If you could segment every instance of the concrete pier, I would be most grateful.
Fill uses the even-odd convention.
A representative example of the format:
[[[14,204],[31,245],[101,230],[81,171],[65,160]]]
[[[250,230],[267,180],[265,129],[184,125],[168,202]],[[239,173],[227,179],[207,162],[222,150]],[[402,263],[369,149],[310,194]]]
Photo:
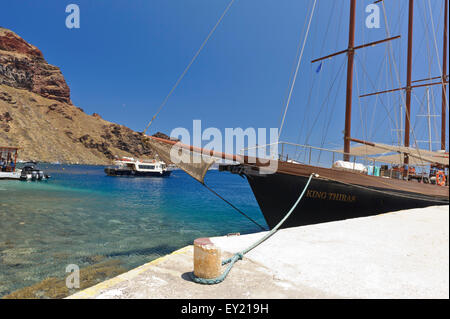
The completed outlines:
[[[276,234],[246,255],[243,260],[237,262],[224,282],[217,285],[207,286],[190,281],[193,270],[193,246],[189,246],[102,283],[74,294],[70,298],[231,298],[449,298],[449,206],[439,206],[427,208],[408,210],[374,216],[280,230]],[[211,238],[211,242],[222,250],[222,258],[226,258],[247,247],[265,234],[258,233],[249,235]]]

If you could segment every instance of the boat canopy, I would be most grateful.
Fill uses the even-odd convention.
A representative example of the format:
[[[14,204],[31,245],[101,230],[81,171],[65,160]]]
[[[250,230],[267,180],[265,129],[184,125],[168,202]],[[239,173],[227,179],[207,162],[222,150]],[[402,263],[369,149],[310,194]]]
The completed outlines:
[[[14,152],[18,150],[20,148],[16,147],[2,146],[0,146],[0,152],[4,152],[11,151],[9,152],[13,151]]]
[[[376,157],[369,157],[369,159],[384,163],[387,163],[397,165],[403,165],[404,163],[404,155],[400,153],[395,153],[397,154],[384,155]],[[418,166],[428,166],[431,164],[437,162],[435,161],[431,162],[416,158],[410,156],[409,161],[409,165]],[[440,164],[443,165],[448,165],[448,158],[446,164]]]
[[[0,146],[0,171],[13,172],[15,171],[16,164],[18,152],[19,147]]]
[[[0,159],[11,161],[9,160],[14,159],[15,161],[18,151],[19,147],[12,147],[0,146]]]
[[[363,145],[351,147],[350,152],[350,156],[365,156],[363,157],[374,156],[369,158],[376,161],[394,164],[403,164],[404,161],[403,154],[406,154],[410,157],[409,162],[410,165],[422,165],[424,166],[432,164],[437,164],[447,166],[449,166],[449,154],[421,149],[401,146],[397,146],[380,143],[365,142]]]

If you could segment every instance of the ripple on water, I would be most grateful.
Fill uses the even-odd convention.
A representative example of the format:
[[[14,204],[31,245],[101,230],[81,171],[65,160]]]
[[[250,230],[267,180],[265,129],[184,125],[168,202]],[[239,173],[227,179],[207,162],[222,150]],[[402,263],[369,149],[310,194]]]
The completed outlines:
[[[102,166],[68,166],[48,165],[44,168],[53,178],[44,183],[29,183],[17,181],[2,181],[0,197],[0,297],[58,298],[72,292],[63,287],[66,265],[75,264],[86,272],[82,286],[91,285],[106,278],[141,265],[189,244],[197,237],[222,235],[235,232],[248,233],[259,231],[257,227],[248,222],[207,191],[197,182],[181,171],[175,171],[171,177],[162,179],[142,178],[113,178],[105,176]],[[265,223],[246,181],[237,176],[213,171],[208,173],[206,181],[225,197],[260,223]],[[54,293],[49,293],[53,284]],[[107,276],[101,275],[102,270]]]

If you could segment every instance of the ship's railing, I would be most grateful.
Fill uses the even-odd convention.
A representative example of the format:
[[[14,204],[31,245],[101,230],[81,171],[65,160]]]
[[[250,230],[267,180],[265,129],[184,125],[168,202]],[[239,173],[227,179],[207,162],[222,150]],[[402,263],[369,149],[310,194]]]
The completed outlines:
[[[298,144],[287,142],[278,142],[264,145],[259,145],[252,147],[241,149],[241,154],[266,158],[277,159],[283,161],[291,161],[309,165],[328,167],[337,160],[342,159],[344,154],[342,151],[323,148],[307,145]],[[356,157],[352,160],[356,161]]]
[[[333,163],[339,160],[343,160],[345,153],[341,150],[335,150],[312,146],[280,141],[279,142],[263,145],[259,145],[252,147],[241,149],[241,155],[257,156],[258,157],[276,159],[282,161],[297,163],[328,168],[332,167]],[[358,164],[362,164],[367,168],[377,168],[377,172],[380,176],[400,178],[401,173],[395,166],[390,163],[379,161],[373,156],[367,156],[348,153],[349,157],[348,162],[353,163],[353,168]],[[415,176],[428,176],[428,167],[417,166]]]

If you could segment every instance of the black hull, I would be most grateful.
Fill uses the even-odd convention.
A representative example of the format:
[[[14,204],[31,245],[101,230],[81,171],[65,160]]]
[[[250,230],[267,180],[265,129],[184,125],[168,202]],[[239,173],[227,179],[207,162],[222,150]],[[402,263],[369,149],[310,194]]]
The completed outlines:
[[[136,171],[125,169],[124,169],[105,168],[105,173],[109,176],[118,176],[139,177],[166,177],[170,176],[171,172],[172,171],[164,171],[163,173],[155,172],[146,172]]]
[[[283,226],[285,228],[320,223],[374,215],[400,210],[438,205],[448,205],[448,200],[413,193],[357,186],[328,180],[313,178],[302,200]],[[307,183],[308,177],[280,173],[268,174],[250,173],[245,174],[268,226],[272,229],[287,213],[295,203]]]

